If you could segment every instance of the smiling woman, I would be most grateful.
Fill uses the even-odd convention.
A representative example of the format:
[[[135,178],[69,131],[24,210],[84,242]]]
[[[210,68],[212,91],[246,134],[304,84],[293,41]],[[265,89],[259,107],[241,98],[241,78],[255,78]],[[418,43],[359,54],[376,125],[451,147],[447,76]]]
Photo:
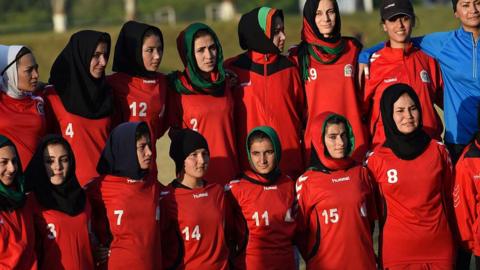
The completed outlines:
[[[5,116],[0,123],[0,132],[11,138],[18,147],[22,164],[28,165],[38,143],[46,130],[46,122],[44,112],[44,103],[42,98],[36,96],[37,85],[39,76],[37,63],[31,50],[23,46],[8,46],[0,45],[0,114]]]

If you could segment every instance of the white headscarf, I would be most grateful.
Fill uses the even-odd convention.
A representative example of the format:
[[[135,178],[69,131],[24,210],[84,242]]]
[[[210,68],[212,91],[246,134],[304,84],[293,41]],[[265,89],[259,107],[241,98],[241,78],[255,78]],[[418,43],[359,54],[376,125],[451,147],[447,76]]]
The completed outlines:
[[[18,53],[24,46],[18,45],[14,45],[10,46],[0,45],[0,72],[4,71],[3,75],[1,77],[0,84],[1,90],[5,92],[9,96],[13,98],[20,99],[26,96],[28,96],[22,91],[17,88],[18,82],[17,61],[15,61],[16,57]],[[8,65],[10,65],[5,71],[4,70]],[[10,63],[15,62],[12,64]]]

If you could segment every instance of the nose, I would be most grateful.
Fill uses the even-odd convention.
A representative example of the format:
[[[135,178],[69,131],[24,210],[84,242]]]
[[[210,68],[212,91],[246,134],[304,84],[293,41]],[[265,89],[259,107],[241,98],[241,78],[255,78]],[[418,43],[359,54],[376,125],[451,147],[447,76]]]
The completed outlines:
[[[473,3],[472,4],[472,12],[474,13],[478,13],[479,11],[478,6],[477,8],[477,4]]]
[[[153,57],[155,60],[160,59],[160,52],[158,50],[154,50],[153,55]]]
[[[336,141],[336,143],[337,147],[341,147],[344,146],[344,142],[342,138],[340,137],[342,136],[337,136]]]
[[[286,36],[285,32],[281,31],[283,32],[280,32],[280,39],[281,41],[285,41],[286,40]]]
[[[16,163],[15,165],[13,161],[9,161],[7,165],[7,169],[9,173],[13,175],[16,171]]]
[[[104,66],[108,65],[107,64],[107,61],[104,55],[101,55],[99,58],[99,65]]]
[[[38,79],[39,75],[38,69],[36,68],[34,68],[32,72],[32,79]]]
[[[151,157],[152,155],[152,151],[149,145],[146,145],[145,148],[145,156],[147,157]]]

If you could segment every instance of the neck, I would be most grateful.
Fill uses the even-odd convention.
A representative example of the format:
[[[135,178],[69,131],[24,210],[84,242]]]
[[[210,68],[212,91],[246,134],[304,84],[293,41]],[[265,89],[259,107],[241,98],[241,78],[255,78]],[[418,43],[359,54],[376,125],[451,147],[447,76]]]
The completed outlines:
[[[202,178],[198,178],[188,175],[184,174],[181,179],[180,183],[192,189],[201,188],[204,186],[203,180]]]
[[[405,40],[405,42],[397,42],[390,40],[390,46],[391,48],[400,49],[405,49],[410,42],[410,39],[406,39],[408,40]]]
[[[474,40],[477,40],[480,34],[480,25],[477,27],[469,27],[464,25],[463,28],[466,32],[468,32],[472,33]]]
[[[211,79],[210,74],[210,72],[208,72],[200,71],[200,74],[202,77],[203,78],[208,81],[212,80]]]

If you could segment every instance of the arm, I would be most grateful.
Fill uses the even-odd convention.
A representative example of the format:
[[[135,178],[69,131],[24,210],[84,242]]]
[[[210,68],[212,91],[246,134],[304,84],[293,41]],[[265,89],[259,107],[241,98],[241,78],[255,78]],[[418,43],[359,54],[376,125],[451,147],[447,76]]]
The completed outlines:
[[[448,40],[448,34],[451,32],[440,32],[436,33],[432,33],[424,36],[412,38],[412,41],[415,46],[420,48],[423,51],[432,57],[437,59],[444,45]]]
[[[475,232],[477,225],[477,218],[476,210],[478,202],[477,198],[478,194],[475,185],[464,164],[466,160],[460,160],[456,167],[457,171],[455,176],[453,192],[452,191],[453,199],[453,204],[459,238],[461,245],[468,250],[473,250],[477,244],[475,238]]]

